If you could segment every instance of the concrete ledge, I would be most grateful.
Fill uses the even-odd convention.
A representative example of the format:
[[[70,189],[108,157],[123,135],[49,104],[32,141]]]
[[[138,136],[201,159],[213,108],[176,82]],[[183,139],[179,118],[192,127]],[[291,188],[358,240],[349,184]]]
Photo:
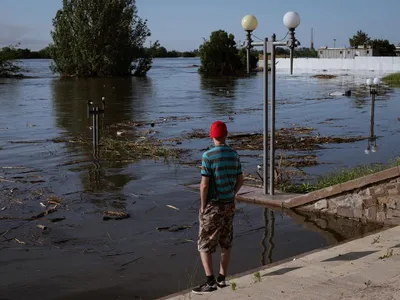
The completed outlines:
[[[340,194],[361,188],[366,186],[371,185],[384,181],[390,180],[397,177],[400,177],[400,171],[398,166],[393,168],[389,169],[373,174],[350,181],[344,183],[329,187],[313,192],[307,194],[294,197],[285,201],[282,205],[286,208],[291,209],[315,202],[319,200],[331,197]]]
[[[266,205],[270,207],[285,207],[285,201],[294,197],[299,194],[294,194],[282,193],[276,190],[276,194],[272,196],[263,194],[263,189],[258,187],[248,186],[243,186],[240,191],[236,197],[236,200],[243,202],[257,204]],[[199,184],[194,184],[190,185],[187,185],[187,187],[192,189],[199,190]]]
[[[207,299],[211,300],[258,299],[285,300],[290,299],[337,299],[342,295],[343,299],[378,299],[379,297],[368,297],[373,290],[365,288],[365,281],[380,286],[388,288],[377,291],[382,298],[398,295],[398,289],[387,285],[395,278],[394,285],[396,288],[400,277],[399,250],[398,251],[400,227],[396,227],[388,230],[374,232],[358,239],[353,239],[346,242],[316,250],[265,266],[233,276],[233,281],[237,285],[236,289],[229,288],[221,289],[209,295],[199,295],[191,294],[189,289],[158,299],[162,300],[183,300],[187,299],[200,300]],[[255,272],[260,272],[259,280],[255,280]],[[388,255],[389,248],[393,250],[392,255]],[[386,255],[388,258],[379,258]]]

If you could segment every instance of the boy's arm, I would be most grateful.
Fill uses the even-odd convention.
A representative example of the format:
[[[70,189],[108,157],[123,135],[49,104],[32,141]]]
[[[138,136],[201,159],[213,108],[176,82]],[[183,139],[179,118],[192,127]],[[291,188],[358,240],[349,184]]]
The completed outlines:
[[[202,178],[200,186],[200,193],[201,201],[200,210],[200,214],[202,214],[207,204],[207,199],[209,186],[210,178],[212,174],[211,166],[208,158],[206,154],[203,154],[202,161],[202,165],[201,172]]]
[[[237,194],[243,185],[244,181],[244,176],[242,172],[241,174],[237,175],[236,179],[235,190],[235,195]]]
[[[209,182],[210,178],[205,176],[202,176],[202,178],[200,186],[200,192],[201,202],[200,209],[200,213],[201,215],[204,211],[207,203],[207,198],[209,186]]]
[[[237,174],[235,188],[235,196],[239,191],[242,186],[243,186],[244,180],[244,176],[242,170],[241,161],[240,163],[240,159],[238,156],[238,161]]]

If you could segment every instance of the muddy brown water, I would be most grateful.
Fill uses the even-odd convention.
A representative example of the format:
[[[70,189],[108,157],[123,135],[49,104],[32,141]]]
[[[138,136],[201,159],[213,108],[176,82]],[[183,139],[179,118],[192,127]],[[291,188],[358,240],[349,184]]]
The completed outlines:
[[[230,132],[259,132],[262,128],[262,75],[243,79],[212,80],[200,78],[195,68],[186,68],[199,62],[194,59],[155,59],[154,67],[146,79],[121,79],[61,80],[48,72],[49,61],[41,60],[22,62],[33,78],[21,80],[0,80],[0,186],[0,299],[154,299],[189,287],[203,280],[203,273],[196,249],[198,194],[183,185],[199,181],[199,171],[192,166],[152,160],[130,161],[94,161],[91,148],[72,143],[54,142],[55,138],[91,137],[91,124],[86,115],[86,100],[97,102],[106,97],[106,112],[101,121],[102,128],[118,139],[133,134],[139,136],[149,129],[158,131],[157,138],[165,139],[181,137],[195,129],[206,129],[215,118],[227,121]],[[374,225],[363,225],[353,221],[318,218],[287,212],[273,211],[257,206],[238,203],[235,221],[235,239],[230,273],[234,274],[361,235],[376,229]],[[364,136],[369,133],[368,98],[327,97],[328,92],[342,89],[359,81],[356,75],[321,82],[306,74],[293,77],[281,73],[278,84],[278,127],[302,126],[315,128],[321,135]],[[322,150],[306,151],[300,154],[317,156],[320,165],[303,169],[310,175],[322,173],[339,166],[385,161],[397,155],[399,90],[394,90],[377,100],[376,119],[380,150],[369,156],[363,155],[366,141],[329,146]],[[198,160],[202,150],[211,145],[208,139],[186,139],[180,146],[193,150],[187,160]],[[115,124],[128,121],[145,123],[143,127],[130,129],[117,138]],[[103,212],[109,210],[126,211],[131,217],[123,220],[103,220]],[[53,196],[61,198],[56,212],[35,220],[25,220],[52,206]],[[243,156],[244,169],[251,174],[262,160],[253,156]],[[178,232],[158,231],[158,227],[177,227],[189,227]],[[47,230],[39,229],[38,225],[45,225]]]

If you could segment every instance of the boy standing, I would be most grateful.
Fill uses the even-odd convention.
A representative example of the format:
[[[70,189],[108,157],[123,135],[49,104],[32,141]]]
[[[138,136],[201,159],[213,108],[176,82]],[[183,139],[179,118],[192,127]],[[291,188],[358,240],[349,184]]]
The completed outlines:
[[[215,147],[205,152],[202,158],[202,168],[201,172],[202,178],[200,188],[201,204],[199,214],[200,227],[199,231],[198,248],[207,279],[205,283],[193,289],[193,293],[208,293],[214,291],[219,287],[221,288],[226,286],[225,279],[230,258],[230,251],[232,246],[233,232],[233,219],[235,211],[235,196],[243,185],[244,179],[239,156],[235,150],[226,144],[226,140],[228,132],[226,124],[220,121],[216,121],[211,125],[210,132],[210,136],[213,140]],[[214,277],[212,262],[212,255],[216,250],[218,244],[221,249],[220,271],[216,280]]]

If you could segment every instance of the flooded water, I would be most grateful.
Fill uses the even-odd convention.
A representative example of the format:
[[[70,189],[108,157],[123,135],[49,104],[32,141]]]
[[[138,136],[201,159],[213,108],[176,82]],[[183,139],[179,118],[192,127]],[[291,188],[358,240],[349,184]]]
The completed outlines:
[[[145,124],[143,129],[135,128],[122,135],[143,134],[151,128],[158,139],[178,137],[195,129],[208,129],[211,122],[220,119],[227,122],[230,132],[258,132],[262,130],[262,75],[236,79],[203,79],[197,72],[198,59],[156,59],[147,78],[76,79],[60,79],[50,74],[48,60],[22,61],[31,78],[20,80],[1,79],[0,84],[0,181],[1,188],[0,209],[0,298],[25,299],[28,294],[31,299],[107,299],[113,295],[123,299],[152,299],[190,287],[203,279],[203,273],[196,249],[198,194],[184,186],[201,180],[196,167],[153,160],[129,161],[93,161],[92,148],[73,143],[57,142],[53,139],[71,139],[77,136],[92,137],[91,122],[87,117],[86,101],[100,103],[101,97],[106,97],[106,109],[101,121],[101,133],[117,136],[113,125],[129,121]],[[231,273],[237,273],[361,235],[378,227],[344,220],[328,220],[286,212],[272,211],[261,207],[239,203],[235,223],[235,237]],[[293,76],[279,71],[277,87],[277,127],[312,127],[321,135],[356,136],[369,134],[369,96],[328,97],[329,92],[342,91],[348,87],[354,88],[370,74],[347,74],[328,81],[300,74]],[[349,144],[331,145],[311,153],[317,155],[320,164],[303,170],[311,176],[329,171],[337,167],[376,162],[387,162],[398,155],[400,91],[395,89],[378,98],[375,112],[379,151],[365,156],[366,141]],[[209,139],[185,139],[181,146],[192,150],[188,160],[200,160],[202,150],[212,145]],[[20,220],[41,213],[48,196],[59,197],[61,209],[47,217],[33,221]],[[102,221],[105,210],[124,210],[130,214],[130,219]],[[254,173],[262,158],[242,157],[245,172]],[[156,227],[189,226],[186,230],[175,232],[158,231]],[[44,225],[49,228],[44,231],[36,225]],[[168,204],[180,210],[171,209]]]

